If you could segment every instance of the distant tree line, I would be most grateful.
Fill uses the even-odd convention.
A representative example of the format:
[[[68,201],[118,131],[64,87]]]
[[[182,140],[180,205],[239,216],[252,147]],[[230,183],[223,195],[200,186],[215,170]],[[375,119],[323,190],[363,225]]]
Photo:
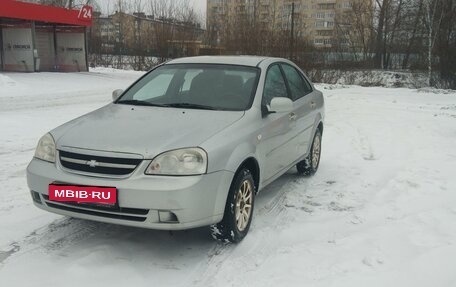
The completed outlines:
[[[264,0],[252,0],[252,9],[245,13],[237,13],[229,17],[212,21],[222,25],[207,25],[202,45],[221,48],[218,52],[228,54],[250,54],[286,57],[298,62],[305,69],[335,68],[340,69],[405,69],[426,71],[428,75],[428,84],[456,88],[456,0],[350,0],[351,9],[343,14],[336,14],[332,34],[331,47],[317,48],[311,38],[300,32],[306,29],[299,16],[290,15],[288,25],[277,25],[277,15],[282,11],[274,11],[276,7],[272,4],[266,14],[261,8]],[[145,63],[148,56],[158,56],[159,61],[172,57],[191,55],[187,50],[183,53],[169,53],[179,40],[183,45],[198,38],[194,33],[176,32],[175,26],[165,24],[166,22],[201,23],[203,18],[195,12],[187,0],[110,0],[107,8],[109,12],[141,13],[162,21],[163,25],[150,30],[142,28],[141,24],[135,24],[133,29],[128,28],[127,21],[119,20],[121,31],[115,54],[121,55],[128,50],[133,57],[136,68],[148,67]],[[74,7],[88,3],[94,6],[96,11],[100,8],[96,0],[40,0],[49,4]],[[90,40],[90,50],[95,54],[104,54],[102,37],[96,38]],[[200,53],[213,53],[212,49],[201,49]],[[125,41],[132,36],[136,41]],[[133,50],[127,46],[134,42]]]
[[[293,25],[282,25],[277,29],[277,15],[282,11],[274,11],[276,6],[270,5],[269,12],[262,11],[262,1],[250,1],[252,6],[249,12],[235,14],[222,20],[222,24],[207,27],[208,42],[226,47],[226,53],[247,54],[257,54],[292,58],[305,68],[372,69],[398,69],[427,70],[429,85],[441,85],[456,88],[456,0],[375,0],[371,1],[361,0],[351,0],[351,9],[342,14],[336,14],[332,35],[331,47],[317,48],[310,37],[299,32],[306,29],[298,17],[290,16],[287,21],[294,21]],[[216,19],[209,19],[208,22],[217,23]]]
[[[376,0],[376,4],[373,25],[373,39],[371,47],[374,53],[374,67],[388,69],[391,64],[391,57],[392,53],[402,54],[402,68],[414,67],[410,64],[412,54],[418,55],[418,61],[414,62],[415,68],[425,68],[428,72],[429,85],[434,85],[432,74],[433,68],[437,69],[441,80],[449,82],[454,88],[456,84],[456,0]]]

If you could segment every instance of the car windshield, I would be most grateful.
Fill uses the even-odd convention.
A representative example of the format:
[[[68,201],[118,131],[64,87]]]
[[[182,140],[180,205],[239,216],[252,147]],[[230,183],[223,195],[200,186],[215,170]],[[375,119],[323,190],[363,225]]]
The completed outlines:
[[[124,95],[115,103],[122,104],[184,108],[218,110],[229,110],[240,111],[249,109],[252,103],[259,74],[259,68],[231,65],[197,64],[167,64],[159,67],[149,73],[124,93]]]

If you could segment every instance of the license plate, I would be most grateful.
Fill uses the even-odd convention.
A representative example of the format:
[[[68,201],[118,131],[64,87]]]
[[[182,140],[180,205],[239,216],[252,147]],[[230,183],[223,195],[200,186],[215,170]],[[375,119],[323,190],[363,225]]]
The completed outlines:
[[[50,184],[48,190],[49,200],[54,201],[62,202],[83,203],[87,203],[107,205],[115,205],[117,200],[117,189],[114,187],[104,187],[84,186],[64,185]]]

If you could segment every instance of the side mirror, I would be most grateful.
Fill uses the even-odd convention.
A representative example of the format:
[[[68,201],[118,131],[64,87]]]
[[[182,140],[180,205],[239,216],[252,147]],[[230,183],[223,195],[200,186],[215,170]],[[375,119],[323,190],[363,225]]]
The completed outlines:
[[[112,93],[112,99],[114,103],[120,96],[121,96],[124,91],[121,89],[116,89],[118,90],[114,90]]]
[[[270,113],[282,113],[291,112],[293,109],[293,103],[291,99],[284,97],[276,97],[271,100],[271,104],[267,106],[269,114]]]

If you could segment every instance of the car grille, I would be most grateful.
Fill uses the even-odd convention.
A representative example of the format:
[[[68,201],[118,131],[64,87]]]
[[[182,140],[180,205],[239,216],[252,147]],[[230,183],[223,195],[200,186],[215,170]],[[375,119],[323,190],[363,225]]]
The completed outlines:
[[[46,205],[50,207],[67,211],[102,217],[132,221],[142,222],[147,219],[148,209],[124,208],[117,206],[106,206],[87,204],[78,203],[62,202],[58,202],[50,201],[48,195],[42,195],[45,201]]]
[[[142,159],[122,158],[112,157],[96,156],[76,153],[64,151],[59,151],[59,156],[61,165],[66,168],[70,170],[82,172],[99,174],[110,175],[127,175],[133,172],[140,163],[141,163]]]

